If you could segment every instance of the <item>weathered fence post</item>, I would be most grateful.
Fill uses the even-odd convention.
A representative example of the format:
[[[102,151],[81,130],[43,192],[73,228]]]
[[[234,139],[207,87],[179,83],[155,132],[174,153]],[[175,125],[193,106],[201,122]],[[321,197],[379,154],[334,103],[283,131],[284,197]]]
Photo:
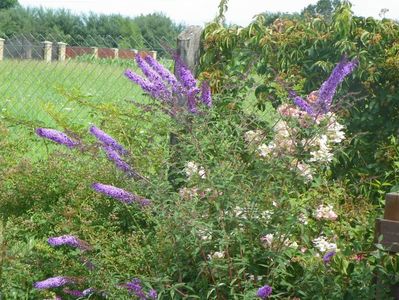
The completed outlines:
[[[0,61],[2,61],[4,57],[4,47],[5,39],[1,38],[0,39]]]
[[[114,59],[118,59],[119,55],[119,49],[117,48],[112,48]]]
[[[58,61],[65,61],[66,57],[66,47],[67,43],[61,42],[56,43],[58,44]]]
[[[199,64],[200,52],[200,41],[202,32],[202,28],[199,26],[190,26],[180,34],[177,39],[177,55],[193,74],[195,76]],[[175,132],[170,132],[170,141],[171,161],[173,162],[168,171],[168,180],[174,189],[178,190],[182,182],[184,182],[184,178],[181,178],[184,165],[181,156],[181,150],[179,146],[179,133]],[[184,110],[187,105],[187,97],[178,96],[178,108]],[[175,63],[174,73],[178,79],[179,77],[178,70]]]
[[[43,47],[43,60],[46,62],[51,62],[52,56],[52,42],[48,41],[44,41],[43,43],[42,41]]]
[[[99,58],[98,57],[98,47],[91,47],[92,51],[92,54],[95,59]]]
[[[392,253],[396,253],[399,252],[399,193],[388,193],[386,196],[386,203],[384,211],[384,218],[377,219],[376,224],[376,240],[380,243],[385,247]],[[395,284],[390,286],[392,296],[396,299],[399,299],[399,284]],[[377,277],[377,293],[376,298],[381,300],[381,288],[384,288],[381,283],[381,279]],[[381,238],[379,242],[378,240]]]

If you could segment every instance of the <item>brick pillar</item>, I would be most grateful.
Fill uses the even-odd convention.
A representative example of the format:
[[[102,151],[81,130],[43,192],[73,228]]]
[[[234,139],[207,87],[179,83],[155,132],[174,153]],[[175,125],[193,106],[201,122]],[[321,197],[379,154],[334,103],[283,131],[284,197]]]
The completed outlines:
[[[2,61],[4,57],[4,44],[5,40],[1,38],[0,39],[0,61]]]
[[[93,57],[97,59],[98,57],[98,47],[91,47],[92,51]]]
[[[43,60],[46,62],[51,62],[52,56],[52,42],[47,41],[43,41],[45,42],[42,42],[43,46]]]
[[[118,59],[119,57],[119,49],[117,48],[112,48],[112,50],[114,54],[114,59]]]
[[[157,59],[157,51],[149,51],[148,53],[153,59]]]
[[[58,47],[58,61],[65,61],[66,57],[66,46],[67,44],[63,42],[59,42],[57,43]]]

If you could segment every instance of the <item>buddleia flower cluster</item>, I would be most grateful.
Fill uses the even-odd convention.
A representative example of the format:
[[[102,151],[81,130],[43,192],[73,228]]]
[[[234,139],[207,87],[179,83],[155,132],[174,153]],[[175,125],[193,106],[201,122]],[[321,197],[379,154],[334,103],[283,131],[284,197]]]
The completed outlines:
[[[209,85],[205,80],[200,86],[190,70],[177,55],[174,57],[175,63],[176,76],[172,73],[155,59],[149,55],[142,57],[136,54],[135,59],[138,66],[143,73],[144,77],[136,73],[129,69],[125,70],[125,76],[133,82],[140,86],[145,93],[164,104],[166,104],[171,108],[170,112],[173,116],[177,113],[180,99],[187,98],[187,110],[192,113],[200,112],[198,108],[200,103],[209,108],[212,104],[211,90]]]
[[[293,100],[294,104],[282,104],[277,109],[280,118],[274,125],[272,131],[267,134],[262,130],[258,129],[248,131],[244,133],[244,138],[250,150],[255,148],[259,157],[266,160],[285,157],[290,159],[290,163],[289,168],[302,176],[305,181],[313,181],[314,173],[320,166],[326,165],[332,162],[334,155],[333,153],[337,145],[341,143],[345,138],[344,126],[338,122],[337,117],[331,110],[333,97],[339,85],[358,65],[358,60],[354,59],[350,61],[344,56],[334,69],[329,77],[322,85],[319,90],[311,93],[304,100],[293,91],[289,91],[289,95]]]

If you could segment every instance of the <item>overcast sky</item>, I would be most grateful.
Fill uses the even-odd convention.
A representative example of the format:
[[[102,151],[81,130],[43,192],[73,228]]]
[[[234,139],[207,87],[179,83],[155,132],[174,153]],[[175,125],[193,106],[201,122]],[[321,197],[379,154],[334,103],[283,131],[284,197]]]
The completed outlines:
[[[217,13],[217,7],[220,1],[218,0],[18,0],[24,6],[41,6],[51,8],[67,8],[79,13],[82,12],[86,13],[90,11],[107,14],[118,13],[128,16],[136,16],[142,14],[147,14],[153,12],[163,12],[172,19],[177,22],[182,22],[188,25],[202,25],[206,22],[212,20]],[[245,26],[249,23],[254,15],[265,11],[278,12],[298,12],[307,5],[316,3],[318,0],[230,0],[227,16],[227,22]],[[352,0],[353,10],[356,15],[367,16],[372,16],[377,18],[382,8],[386,8],[390,10],[386,15],[387,18],[399,19],[399,0]]]

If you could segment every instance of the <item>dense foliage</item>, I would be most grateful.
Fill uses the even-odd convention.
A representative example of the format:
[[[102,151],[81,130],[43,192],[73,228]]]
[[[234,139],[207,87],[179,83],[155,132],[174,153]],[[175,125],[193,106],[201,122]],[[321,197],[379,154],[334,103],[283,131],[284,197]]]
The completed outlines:
[[[396,22],[386,19],[381,20],[352,16],[350,4],[346,2],[336,8],[331,19],[324,16],[295,18],[278,18],[269,26],[262,14],[246,28],[234,27],[225,28],[218,23],[209,24],[204,33],[204,53],[202,57],[202,76],[209,78],[215,91],[229,91],[234,93],[237,89],[232,90],[230,85],[226,85],[226,81],[232,82],[232,78],[238,83],[255,68],[263,83],[256,87],[258,107],[261,111],[268,102],[276,107],[281,101],[281,97],[288,97],[285,91],[289,86],[301,94],[308,93],[316,89],[331,69],[334,63],[345,53],[350,57],[359,57],[360,65],[350,85],[344,84],[340,92],[341,100],[335,106],[340,109],[352,138],[352,146],[341,159],[341,163],[337,168],[335,175],[347,175],[351,174],[368,185],[373,179],[385,180],[386,171],[392,171],[392,162],[390,156],[383,156],[384,149],[389,148],[390,138],[396,138],[399,106],[398,90],[394,86],[397,79],[397,71],[399,27]]]
[[[99,104],[84,95],[70,94],[70,101],[93,108],[96,123],[87,128],[70,124],[61,117],[56,119],[59,129],[37,128],[31,141],[14,141],[6,139],[9,128],[0,128],[0,210],[2,222],[0,229],[0,296],[6,299],[63,299],[265,299],[375,299],[377,293],[383,299],[391,299],[389,285],[398,283],[399,256],[387,251],[374,236],[375,219],[381,215],[385,193],[398,182],[399,150],[396,135],[397,111],[384,110],[386,105],[396,106],[393,78],[397,25],[389,20],[379,21],[352,17],[347,3],[337,8],[330,21],[322,18],[277,19],[269,27],[262,16],[247,28],[226,28],[221,25],[227,4],[226,0],[221,2],[219,18],[204,31],[204,51],[200,85],[180,59],[175,57],[176,76],[151,57],[135,57],[141,73],[135,70],[125,70],[126,84],[137,84],[144,92],[133,101]],[[37,161],[20,160],[15,150],[35,142],[58,147]],[[385,122],[372,117],[380,113]],[[378,134],[374,124],[382,125]]]
[[[177,36],[181,31],[183,26],[175,23],[168,17],[159,13],[138,16],[134,18],[126,17],[119,15],[99,15],[92,13],[84,15],[78,15],[74,14],[70,11],[62,9],[57,10],[38,8],[25,8],[18,6],[8,9],[0,10],[0,35],[10,37],[21,35],[28,37],[31,35],[44,40],[53,40],[66,42],[71,45],[88,46],[98,46],[128,48],[160,50],[166,45],[169,46],[175,41]]]

